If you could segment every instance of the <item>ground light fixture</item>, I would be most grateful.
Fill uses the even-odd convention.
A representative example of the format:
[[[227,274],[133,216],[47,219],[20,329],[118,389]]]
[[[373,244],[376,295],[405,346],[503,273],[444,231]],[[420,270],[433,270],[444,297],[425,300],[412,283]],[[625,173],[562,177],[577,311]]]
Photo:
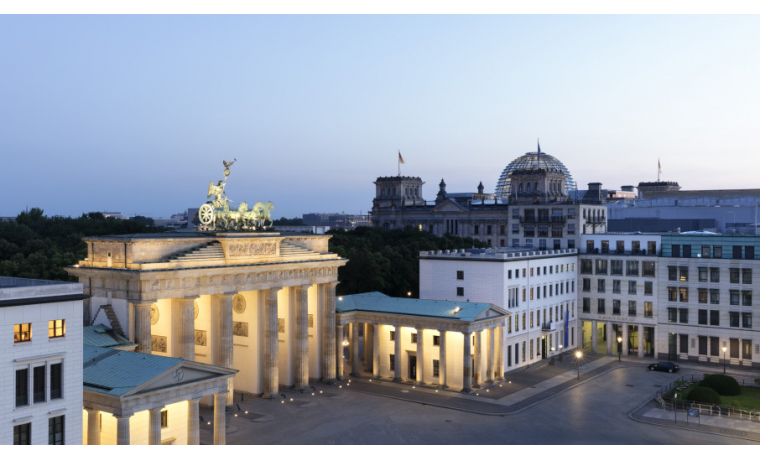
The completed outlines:
[[[722,347],[723,354],[724,370],[724,374],[726,374],[726,356],[727,347],[723,346],[725,347]]]
[[[617,338],[618,346],[619,358],[619,362],[621,362],[622,344],[622,337],[618,336]]]
[[[581,351],[576,351],[575,354],[576,360],[577,374],[577,380],[579,380],[580,376],[579,370],[580,362],[582,358],[583,354]]]

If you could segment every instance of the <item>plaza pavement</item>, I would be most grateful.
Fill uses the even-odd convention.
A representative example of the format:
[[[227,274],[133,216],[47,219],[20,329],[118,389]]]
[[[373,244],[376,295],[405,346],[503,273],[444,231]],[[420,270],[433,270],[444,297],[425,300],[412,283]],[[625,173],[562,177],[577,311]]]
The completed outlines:
[[[420,433],[419,437],[394,426],[394,417],[401,419],[397,414],[412,408],[410,418],[429,412],[446,418],[443,428],[434,428],[433,431],[446,431],[445,423],[453,422],[444,415],[451,410],[473,415],[467,420],[481,420],[520,414],[556,396],[587,385],[594,398],[604,398],[607,391],[596,388],[589,384],[602,385],[607,381],[600,376],[610,374],[609,380],[617,379],[617,386],[642,387],[641,378],[662,382],[639,390],[641,399],[626,415],[641,426],[645,434],[647,426],[681,430],[683,438],[641,438],[643,443],[725,443],[760,442],[760,421],[737,420],[714,416],[687,419],[684,414],[661,409],[651,401],[657,389],[673,381],[722,371],[719,366],[700,363],[680,362],[682,368],[679,374],[648,373],[640,371],[655,360],[627,357],[618,363],[618,357],[587,353],[579,366],[569,352],[560,362],[547,360],[507,374],[507,379],[477,389],[469,396],[452,389],[443,390],[430,386],[421,387],[411,383],[397,383],[384,379],[371,379],[368,374],[360,377],[347,377],[338,385],[313,384],[313,394],[303,394],[282,388],[283,399],[275,402],[261,400],[253,395],[236,394],[235,401],[239,409],[228,414],[228,444],[312,444],[329,443],[370,444],[441,443],[456,442],[457,436],[439,438],[437,433]],[[348,404],[344,417],[324,414],[324,420],[317,415],[311,423],[303,420],[300,410],[319,409],[340,403]],[[288,426],[307,423],[309,433],[290,433],[284,436],[278,435],[278,429],[261,430],[251,429],[259,434],[254,440],[248,432],[252,422],[260,427],[267,422],[274,426],[281,425],[286,432]],[[202,408],[201,443],[212,443],[211,410]],[[729,369],[729,373],[739,380],[756,378],[759,372],[746,369]],[[362,424],[369,424],[378,432],[347,435],[347,431]],[[474,444],[500,442],[491,438],[479,438],[476,433],[471,439]],[[619,443],[620,439],[601,438],[599,443]],[[522,438],[522,444],[536,443],[529,438]],[[418,421],[412,429],[426,430]],[[560,437],[548,442],[564,443]],[[384,424],[374,420],[388,418]],[[288,423],[289,416],[299,418]],[[504,438],[502,443],[514,442]]]

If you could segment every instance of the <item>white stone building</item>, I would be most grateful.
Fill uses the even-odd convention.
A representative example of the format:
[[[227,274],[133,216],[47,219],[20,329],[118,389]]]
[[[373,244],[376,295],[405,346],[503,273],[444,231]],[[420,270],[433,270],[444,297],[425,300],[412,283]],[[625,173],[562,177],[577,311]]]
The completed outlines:
[[[580,339],[576,311],[577,252],[573,249],[530,251],[490,249],[486,250],[430,251],[420,252],[420,298],[428,299],[492,303],[508,312],[504,320],[502,368],[505,372],[551,357],[563,351],[577,347]]]
[[[82,309],[84,296],[82,285],[75,283],[0,277],[0,368],[5,369],[0,381],[0,445],[23,444],[82,444]]]

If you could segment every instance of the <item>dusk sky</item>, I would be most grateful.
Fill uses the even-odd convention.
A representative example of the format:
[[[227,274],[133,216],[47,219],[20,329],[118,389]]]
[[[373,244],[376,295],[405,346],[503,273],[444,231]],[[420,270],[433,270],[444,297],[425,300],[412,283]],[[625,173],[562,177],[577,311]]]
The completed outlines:
[[[760,135],[760,16],[562,16],[558,15],[350,16],[4,16],[0,16],[0,179],[8,192],[0,205],[0,216],[14,216],[27,207],[40,207],[49,215],[76,215],[91,211],[117,211],[161,218],[205,203],[209,182],[222,179],[223,161],[235,159],[226,192],[236,202],[274,201],[274,217],[293,217],[310,212],[365,213],[371,208],[376,177],[397,175],[397,150],[403,154],[402,174],[422,177],[424,197],[433,201],[442,177],[449,192],[474,192],[480,180],[490,193],[507,163],[540,145],[567,166],[581,189],[596,181],[611,189],[657,179],[657,158],[662,163],[662,179],[678,181],[685,189],[758,188]]]

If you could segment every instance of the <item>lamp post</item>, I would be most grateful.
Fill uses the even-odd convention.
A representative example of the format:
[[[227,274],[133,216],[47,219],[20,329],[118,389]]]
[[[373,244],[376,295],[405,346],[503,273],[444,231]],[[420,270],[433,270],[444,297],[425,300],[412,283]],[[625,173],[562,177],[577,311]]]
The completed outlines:
[[[723,354],[724,368],[724,374],[726,374],[726,359],[725,355],[727,350],[727,347],[723,346],[725,347],[722,347]]]
[[[619,358],[619,362],[621,362],[622,344],[622,337],[618,336],[617,338],[618,346]]]
[[[576,351],[575,355],[576,359],[577,375],[577,380],[579,380],[580,376],[579,369],[580,361],[583,355],[581,351]]]

